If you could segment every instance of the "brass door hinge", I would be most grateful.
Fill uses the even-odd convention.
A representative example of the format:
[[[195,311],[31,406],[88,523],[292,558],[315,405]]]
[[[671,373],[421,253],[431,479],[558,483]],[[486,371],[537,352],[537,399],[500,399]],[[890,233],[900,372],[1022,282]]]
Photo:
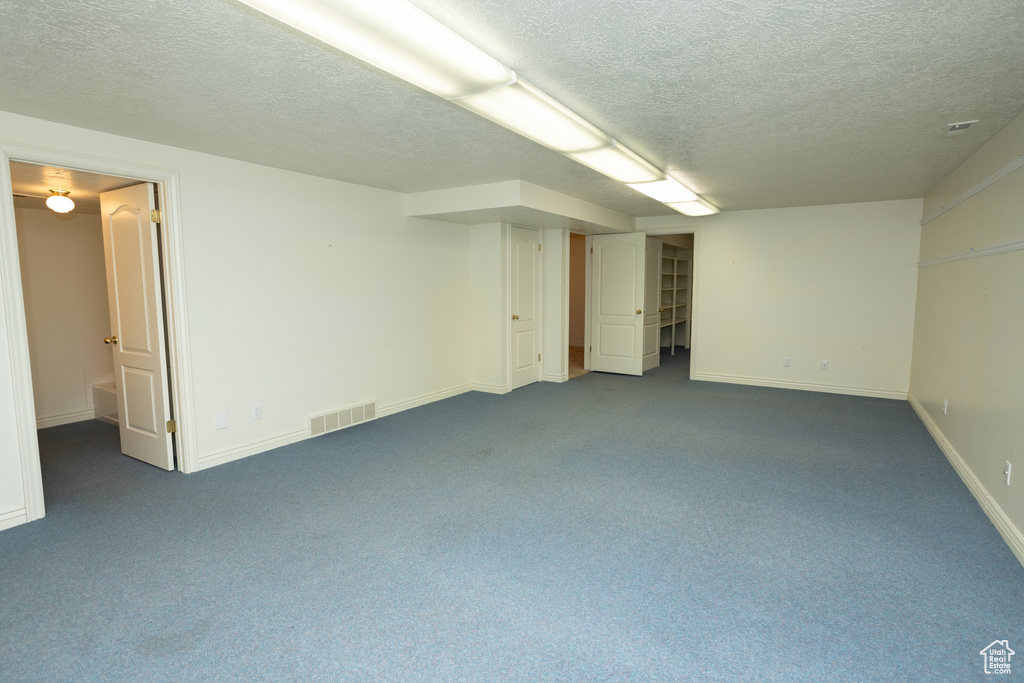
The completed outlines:
[[[541,359],[541,354],[538,354],[538,361],[542,360]]]
[[[166,429],[167,433],[176,433],[176,420],[169,420],[166,424]]]
[[[542,245],[538,244],[538,251],[541,251],[542,249]]]
[[[156,223],[162,223],[162,216],[161,211],[157,209],[153,209],[151,212],[151,222]]]

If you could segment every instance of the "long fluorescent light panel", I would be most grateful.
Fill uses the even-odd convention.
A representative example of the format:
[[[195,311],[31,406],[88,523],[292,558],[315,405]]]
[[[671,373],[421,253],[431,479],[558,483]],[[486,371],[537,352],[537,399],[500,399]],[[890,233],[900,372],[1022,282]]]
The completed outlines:
[[[239,0],[245,4],[277,20],[443,98],[459,97],[499,87],[515,81],[515,73],[419,9],[402,0]]]
[[[571,153],[607,147],[613,143],[608,136],[573,112],[528,83],[518,79],[516,83],[477,94],[459,98],[452,101],[560,153]]]
[[[673,178],[668,178],[653,182],[628,184],[630,187],[646,195],[663,203],[686,202],[697,200],[697,195],[681,184]]]
[[[685,215],[693,217],[705,216],[719,213],[719,209],[705,200],[698,197],[695,201],[667,203],[666,205]]]
[[[238,0],[260,12],[427,91],[451,101],[654,198],[687,215],[707,215],[719,211],[714,207],[548,95],[517,77],[516,73],[405,0]]]
[[[644,183],[659,180],[665,176],[662,172],[627,148],[614,143],[613,146],[600,149],[568,154],[571,158],[611,178],[623,183]]]

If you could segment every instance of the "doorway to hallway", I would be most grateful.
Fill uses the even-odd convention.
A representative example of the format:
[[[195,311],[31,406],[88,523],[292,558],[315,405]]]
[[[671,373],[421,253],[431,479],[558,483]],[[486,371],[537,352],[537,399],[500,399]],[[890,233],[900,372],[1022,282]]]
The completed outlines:
[[[584,234],[570,233],[569,238],[568,313],[569,317],[568,330],[568,379],[571,380],[589,372],[585,365],[586,319],[587,239]]]

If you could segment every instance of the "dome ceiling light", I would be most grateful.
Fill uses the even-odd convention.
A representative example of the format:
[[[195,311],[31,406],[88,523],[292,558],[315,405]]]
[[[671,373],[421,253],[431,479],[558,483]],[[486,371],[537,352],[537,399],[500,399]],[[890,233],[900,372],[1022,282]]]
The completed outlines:
[[[66,190],[50,189],[51,196],[46,199],[46,206],[55,212],[60,213],[67,213],[71,211],[75,208],[75,202],[69,198],[70,191]]]

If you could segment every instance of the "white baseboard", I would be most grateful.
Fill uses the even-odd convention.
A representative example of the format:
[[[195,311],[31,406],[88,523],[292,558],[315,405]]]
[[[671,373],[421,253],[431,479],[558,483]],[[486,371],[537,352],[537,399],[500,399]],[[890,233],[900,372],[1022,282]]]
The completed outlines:
[[[303,429],[224,450],[202,455],[198,459],[197,471],[210,468],[304,440],[309,438],[309,429]],[[508,389],[499,386],[467,384],[385,406],[377,406],[376,418],[383,417],[440,400],[462,394],[472,390],[488,391],[492,393],[506,393]]]
[[[1020,563],[1024,566],[1024,536],[991,495],[925,409],[913,395],[908,395],[909,402],[933,438],[980,505]]]
[[[0,531],[29,522],[26,508],[22,505],[21,507],[11,508],[0,512]]]
[[[465,384],[445,390],[429,394],[388,405],[378,407],[378,417],[390,415],[437,401],[456,396],[475,389],[477,385]]]
[[[505,394],[511,391],[510,385],[506,384],[504,385],[482,384],[479,383],[471,385],[471,390],[485,393],[498,394]]]
[[[569,378],[567,373],[557,375],[553,374],[543,374],[540,381],[549,382],[560,383],[567,382]]]
[[[197,471],[224,464],[236,460],[301,441],[309,437],[309,429],[303,429],[224,450],[199,456]]]
[[[786,389],[800,390],[888,399],[907,400],[907,392],[901,391],[854,386],[834,385],[805,382],[801,382],[753,377],[696,372],[693,376],[695,380],[759,386]]]
[[[95,411],[92,409],[84,409],[86,410],[75,411],[45,416],[36,418],[36,428],[41,429],[95,419]]]

